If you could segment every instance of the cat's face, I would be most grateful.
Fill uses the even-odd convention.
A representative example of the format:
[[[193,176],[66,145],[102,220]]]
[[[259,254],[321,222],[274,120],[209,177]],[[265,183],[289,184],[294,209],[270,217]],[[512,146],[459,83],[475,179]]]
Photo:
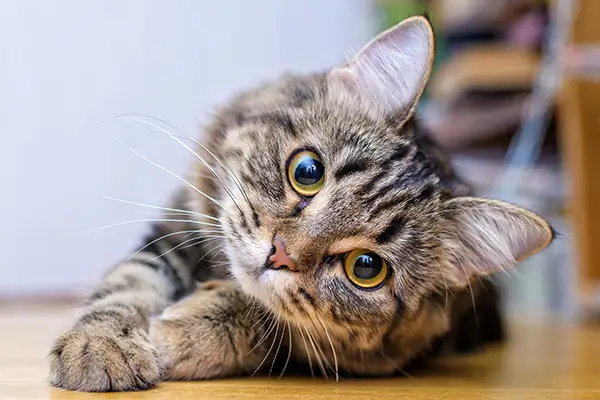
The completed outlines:
[[[396,121],[372,116],[368,111],[338,102],[334,96],[322,96],[318,93],[331,92],[324,77],[297,78],[296,85],[304,85],[302,105],[296,107],[292,93],[288,104],[280,103],[278,108],[244,121],[232,130],[225,148],[239,150],[239,158],[234,170],[249,201],[240,196],[235,197],[244,215],[228,196],[223,197],[226,205],[223,215],[234,274],[244,289],[290,320],[307,322],[310,317],[336,325],[388,325],[405,305],[408,292],[412,300],[418,300],[417,291],[432,285],[431,278],[439,276],[440,248],[445,233],[440,215],[442,187],[427,158],[416,146],[410,127],[404,127]],[[283,243],[287,254],[294,264],[292,268],[272,266],[270,258],[276,238]],[[238,193],[236,186],[230,186],[231,193]],[[293,80],[288,80],[287,85],[295,86]]]
[[[501,203],[472,199],[451,199],[434,160],[416,141],[409,118],[427,77],[433,55],[431,30],[425,19],[415,19],[389,32],[371,44],[346,65],[327,74],[302,77],[289,76],[240,96],[218,114],[211,128],[224,132],[216,146],[228,166],[219,168],[223,179],[221,219],[225,231],[227,251],[233,274],[244,290],[262,302],[282,318],[300,325],[325,324],[329,329],[361,336],[365,346],[373,346],[390,327],[404,317],[412,320],[432,294],[466,286],[470,279],[513,265],[517,259],[548,243],[549,227],[542,220],[522,210]],[[382,54],[398,60],[396,64],[381,61]],[[506,230],[521,229],[516,236]],[[399,49],[398,41],[408,41]]]

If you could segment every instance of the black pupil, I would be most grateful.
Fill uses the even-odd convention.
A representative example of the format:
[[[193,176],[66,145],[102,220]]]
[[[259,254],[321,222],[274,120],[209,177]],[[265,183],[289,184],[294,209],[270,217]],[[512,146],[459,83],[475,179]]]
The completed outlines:
[[[375,278],[381,271],[383,267],[383,263],[381,258],[375,254],[371,253],[367,253],[359,256],[355,261],[353,270],[354,274],[357,278],[366,280]]]
[[[323,164],[319,161],[315,159],[310,157],[306,157],[298,164],[295,170],[294,175],[294,179],[300,184],[306,186],[310,186],[315,184],[319,182],[323,176],[324,170]]]

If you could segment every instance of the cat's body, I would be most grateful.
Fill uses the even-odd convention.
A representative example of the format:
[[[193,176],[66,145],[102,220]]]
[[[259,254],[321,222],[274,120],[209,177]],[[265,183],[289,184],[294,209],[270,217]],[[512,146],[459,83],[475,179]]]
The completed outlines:
[[[93,391],[144,389],[163,379],[206,379],[265,371],[279,376],[291,362],[332,378],[339,375],[377,376],[394,374],[424,352],[446,348],[467,350],[485,342],[502,338],[502,330],[495,287],[477,279],[515,264],[518,260],[548,244],[552,236],[550,227],[536,215],[507,204],[468,197],[465,187],[454,175],[450,164],[428,139],[417,132],[412,113],[428,74],[433,56],[433,36],[425,18],[413,18],[371,43],[349,63],[326,74],[291,75],[242,94],[217,111],[204,133],[202,145],[190,147],[198,160],[167,212],[171,221],[157,224],[141,250],[108,274],[92,296],[74,328],[59,338],[51,351],[51,383],[67,389]],[[493,320],[493,329],[477,330],[477,319]],[[377,52],[381,46],[397,64],[382,62]],[[408,40],[401,49],[391,40]],[[401,94],[389,92],[393,84]]]

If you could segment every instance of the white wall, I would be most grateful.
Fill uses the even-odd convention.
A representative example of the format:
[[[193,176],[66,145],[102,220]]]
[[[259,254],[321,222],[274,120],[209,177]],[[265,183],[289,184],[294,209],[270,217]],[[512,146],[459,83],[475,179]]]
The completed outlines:
[[[192,134],[213,106],[235,90],[287,70],[310,71],[335,64],[368,39],[374,28],[370,0],[225,0],[215,1],[193,0],[4,0],[0,2],[0,210],[0,296],[28,292],[48,292],[88,287],[110,264],[133,249],[145,225],[131,225],[82,236],[81,232],[119,221],[151,217],[132,207],[101,199],[105,195],[161,205],[177,181],[124,149],[117,141],[121,140],[177,173],[184,172],[188,157],[166,139],[117,120],[112,115],[127,112],[144,113],[161,118]]]

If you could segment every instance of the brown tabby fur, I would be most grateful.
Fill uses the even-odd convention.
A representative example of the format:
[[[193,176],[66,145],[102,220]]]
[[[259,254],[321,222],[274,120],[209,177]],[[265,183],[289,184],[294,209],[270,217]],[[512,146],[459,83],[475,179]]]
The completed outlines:
[[[141,251],[110,272],[91,296],[76,325],[56,341],[50,355],[52,385],[68,389],[86,391],[136,390],[151,387],[163,379],[205,379],[250,374],[258,370],[280,376],[292,362],[328,377],[392,375],[429,349],[453,348],[460,339],[461,326],[474,337],[462,347],[467,349],[502,336],[495,288],[477,279],[497,270],[480,268],[486,256],[470,234],[493,219],[490,238],[507,231],[518,258],[548,244],[552,229],[537,216],[512,206],[465,197],[465,186],[455,177],[449,163],[418,129],[411,116],[413,105],[387,113],[376,111],[367,102],[346,93],[324,73],[311,75],[289,75],[239,95],[217,111],[204,131],[202,146],[196,146],[198,161],[170,208],[185,211],[180,222],[158,223]],[[299,148],[316,149],[326,167],[325,185],[313,199],[300,198],[286,180],[286,161]],[[392,270],[384,285],[374,290],[359,290],[343,273],[341,254],[358,247],[373,250],[386,260]],[[287,250],[299,271],[264,269],[275,233],[285,238]],[[489,328],[478,337],[472,321],[478,318]],[[476,316],[472,305],[486,298]],[[484,210],[476,216],[470,209]]]

